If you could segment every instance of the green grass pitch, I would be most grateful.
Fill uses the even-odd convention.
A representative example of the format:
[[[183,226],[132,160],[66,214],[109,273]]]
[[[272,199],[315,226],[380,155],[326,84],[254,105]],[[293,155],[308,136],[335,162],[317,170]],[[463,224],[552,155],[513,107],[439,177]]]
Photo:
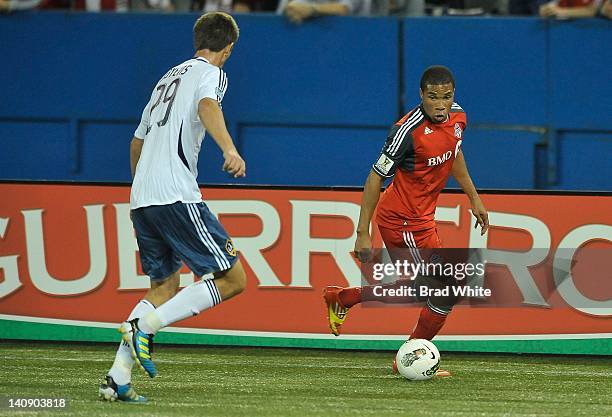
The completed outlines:
[[[97,387],[114,358],[115,345],[66,344],[0,343],[0,397],[25,397],[34,398],[64,397],[69,399],[69,408],[61,411],[35,411],[0,409],[1,416],[249,416],[568,416],[612,416],[612,359],[608,357],[577,357],[464,354],[442,354],[442,368],[453,372],[453,377],[422,382],[411,382],[391,374],[392,352],[325,351],[321,350],[220,347],[180,347],[158,346],[155,356],[160,374],[156,379],[148,379],[140,369],[135,368],[133,382],[138,392],[150,399],[146,405],[101,402],[97,396]]]

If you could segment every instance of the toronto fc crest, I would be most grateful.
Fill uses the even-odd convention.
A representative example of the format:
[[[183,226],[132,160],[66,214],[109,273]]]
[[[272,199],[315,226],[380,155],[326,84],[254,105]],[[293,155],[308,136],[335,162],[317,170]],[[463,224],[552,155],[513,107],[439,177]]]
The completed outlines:
[[[455,136],[459,139],[463,138],[462,137],[462,130],[460,125],[458,124],[460,123],[455,123],[454,130],[455,128]]]

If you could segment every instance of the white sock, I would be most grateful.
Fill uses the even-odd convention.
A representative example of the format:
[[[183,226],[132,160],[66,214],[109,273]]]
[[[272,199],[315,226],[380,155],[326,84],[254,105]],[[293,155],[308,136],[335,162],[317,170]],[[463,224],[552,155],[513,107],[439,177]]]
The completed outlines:
[[[172,298],[155,310],[150,312],[139,320],[138,324],[140,329],[145,333],[150,334],[155,334],[162,328],[180,320],[193,316],[218,304],[222,301],[220,294],[213,280],[203,280],[190,285],[182,290]]]
[[[114,363],[108,373],[118,385],[123,385],[128,384],[131,380],[131,371],[134,364],[134,360],[131,355],[131,349],[122,341],[118,347]],[[155,308],[148,300],[141,300],[134,308],[128,318],[128,321],[133,319],[142,317],[148,313],[155,310]]]

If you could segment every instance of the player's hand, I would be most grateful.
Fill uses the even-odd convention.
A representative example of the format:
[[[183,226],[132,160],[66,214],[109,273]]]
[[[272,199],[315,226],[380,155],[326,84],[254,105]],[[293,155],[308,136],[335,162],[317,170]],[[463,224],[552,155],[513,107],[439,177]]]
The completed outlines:
[[[485,234],[489,228],[489,224],[488,213],[479,197],[477,197],[472,203],[472,213],[476,219],[475,229],[480,225],[481,229],[481,236]]]
[[[309,18],[314,14],[315,10],[314,6],[309,3],[305,3],[297,1],[291,1],[287,6],[285,10],[285,14],[290,21],[294,23],[301,23],[305,19]]]
[[[224,161],[223,167],[222,169],[230,174],[235,178],[242,177],[246,176],[246,164],[245,162],[235,149],[231,149],[223,153]]]
[[[372,246],[371,239],[369,233],[365,233],[361,234],[358,233],[354,249],[354,256],[362,263],[370,261],[371,257],[371,250]]]
[[[550,2],[543,5],[539,7],[539,13],[541,17],[554,17],[559,15],[559,8],[554,2]]]

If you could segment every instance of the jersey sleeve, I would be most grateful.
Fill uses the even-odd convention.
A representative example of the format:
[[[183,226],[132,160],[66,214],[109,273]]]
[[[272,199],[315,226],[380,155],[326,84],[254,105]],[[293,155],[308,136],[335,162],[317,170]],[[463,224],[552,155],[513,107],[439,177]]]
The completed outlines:
[[[451,112],[453,115],[455,121],[459,123],[460,123],[462,130],[465,130],[467,123],[466,115],[464,110],[458,103],[454,102],[451,107]]]
[[[372,168],[377,174],[384,178],[390,178],[394,176],[398,167],[409,151],[410,146],[413,144],[412,134],[410,130],[405,127],[405,124],[397,124],[391,127],[384,145],[378,159],[374,164]]]
[[[466,128],[467,122],[466,115],[464,111],[457,103],[453,103],[451,110],[452,116],[452,120],[454,123],[454,133],[457,140],[454,153],[455,157],[461,152],[461,148],[464,137],[464,132]]]
[[[467,120],[465,112],[461,112],[463,113],[458,114],[459,119],[459,123],[463,124],[462,125],[463,130],[465,130],[467,127]]]
[[[143,110],[140,123],[134,133],[134,136],[139,139],[144,140],[148,132],[150,119],[150,110],[149,112],[150,104],[150,100]]]
[[[217,100],[220,104],[227,88],[227,77],[224,71],[220,69],[216,70],[208,71],[203,74],[198,85],[196,92],[196,98],[198,102],[206,97],[215,100]]]

